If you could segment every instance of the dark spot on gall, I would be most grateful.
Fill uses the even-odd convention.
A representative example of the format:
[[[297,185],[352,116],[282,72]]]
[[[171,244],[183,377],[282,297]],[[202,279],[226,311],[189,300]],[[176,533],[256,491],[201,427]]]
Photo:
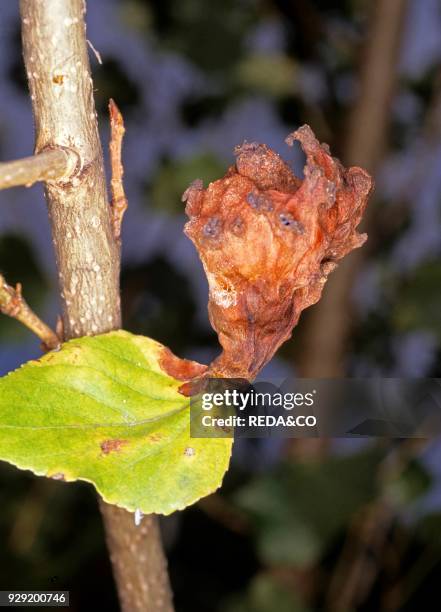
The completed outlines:
[[[213,238],[217,238],[222,230],[222,221],[217,217],[213,217],[208,220],[203,229],[203,233],[206,237]]]
[[[246,199],[247,202],[253,209],[264,212],[269,212],[273,210],[273,204],[271,200],[267,195],[261,195],[251,192],[247,194]]]
[[[258,196],[252,192],[251,192],[247,194],[246,199],[247,203],[253,208],[258,208]]]
[[[279,219],[282,225],[287,228],[292,230],[299,234],[303,234],[305,231],[303,224],[296,220],[294,218],[290,213],[279,213]]]

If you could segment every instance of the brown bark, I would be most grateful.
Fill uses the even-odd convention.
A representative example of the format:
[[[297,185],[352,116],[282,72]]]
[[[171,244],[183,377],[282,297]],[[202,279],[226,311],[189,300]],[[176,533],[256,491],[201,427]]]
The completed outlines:
[[[373,174],[382,155],[389,122],[390,104],[396,80],[396,64],[402,26],[407,0],[377,0],[373,8],[371,27],[368,32],[360,80],[360,89],[357,101],[349,121],[343,159],[345,164],[357,164]],[[344,357],[349,341],[352,326],[350,292],[355,276],[364,256],[362,251],[358,251],[345,260],[329,282],[318,305],[310,313],[306,327],[303,331],[302,353],[299,365],[300,374],[305,377],[334,377],[343,376],[345,371]],[[370,206],[362,229],[368,230],[375,207]]]
[[[125,612],[167,612],[172,610],[171,595],[167,571],[167,563],[162,547],[158,521],[154,515],[148,515],[143,518],[139,526],[135,526],[133,515],[122,509],[114,506],[109,506],[100,500],[100,505],[104,521],[113,569],[118,584],[121,607]]]
[[[99,139],[85,33],[85,5],[83,0],[20,0],[24,56],[36,127],[36,153],[55,147],[67,147],[75,151],[79,159],[78,171],[69,183],[53,182],[46,184],[46,194],[59,277],[65,339],[100,333],[121,327],[119,288],[119,246],[112,233],[110,209],[108,204],[101,146]],[[124,510],[101,503],[109,547],[122,608],[126,612],[160,612],[172,610],[171,596],[156,517],[146,517],[140,528],[135,526],[132,515]]]
[[[61,290],[64,330],[67,338],[108,331],[120,326],[119,286],[119,254],[111,230],[101,147],[99,139],[84,29],[84,3],[80,0],[69,0],[61,2],[53,0],[35,1],[23,0],[20,5],[22,14],[24,55],[35,119],[36,137],[36,152],[59,146],[73,148],[79,157],[79,170],[76,177],[68,184],[57,182],[46,184],[46,193]]]

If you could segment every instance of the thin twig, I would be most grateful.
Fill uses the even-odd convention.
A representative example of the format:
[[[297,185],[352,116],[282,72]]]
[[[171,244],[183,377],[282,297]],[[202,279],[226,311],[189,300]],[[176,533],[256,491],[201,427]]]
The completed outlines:
[[[73,150],[63,147],[56,147],[39,153],[32,156],[8,162],[0,163],[0,189],[4,189],[16,186],[23,185],[28,187],[38,181],[49,181],[54,182],[62,180],[67,181],[75,171],[79,159],[77,154]]]
[[[394,517],[394,513],[388,504],[381,498],[364,508],[362,512],[356,515],[350,526],[348,536],[332,577],[328,594],[328,607],[330,611],[352,610],[357,609],[360,604],[364,602],[378,575],[385,545]]]
[[[128,205],[124,190],[123,181],[124,170],[121,157],[122,142],[125,131],[124,122],[122,115],[113,99],[110,99],[109,106],[111,137],[109,145],[111,169],[111,190],[112,200],[111,204],[112,212],[112,222],[113,232],[116,240],[120,241],[122,220]]]
[[[22,296],[22,288],[20,282],[16,285],[15,289],[7,284],[3,276],[0,274],[0,312],[11,317],[22,323],[41,339],[46,349],[51,350],[59,347],[60,340],[54,331],[47,326],[32,310]]]
[[[388,538],[396,517],[396,512],[387,495],[382,494],[373,502],[364,507],[362,511],[356,514],[349,528],[346,541],[332,577],[327,597],[329,611],[356,610],[366,599],[380,573]],[[398,446],[393,455],[387,455],[378,468],[377,477],[381,488],[386,489],[388,482],[398,479],[405,471],[418,452],[424,448],[425,440],[421,439],[409,439]]]

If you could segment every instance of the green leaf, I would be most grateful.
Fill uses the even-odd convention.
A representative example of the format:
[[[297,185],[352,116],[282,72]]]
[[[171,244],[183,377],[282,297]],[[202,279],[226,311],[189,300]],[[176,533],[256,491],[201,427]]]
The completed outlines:
[[[61,348],[25,365],[0,380],[0,458],[37,474],[71,481],[80,480],[91,482],[105,501],[133,511],[138,508],[143,512],[167,514],[187,506],[218,488],[228,467],[232,443],[231,438],[203,439],[190,438],[190,420],[189,399],[177,391],[183,383],[165,372],[161,364],[164,347],[151,339],[120,331],[93,337],[87,337],[66,342]]]

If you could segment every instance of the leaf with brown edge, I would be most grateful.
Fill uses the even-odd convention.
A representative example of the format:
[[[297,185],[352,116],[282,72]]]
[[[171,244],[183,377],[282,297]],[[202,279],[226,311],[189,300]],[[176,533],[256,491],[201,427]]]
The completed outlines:
[[[161,367],[166,373],[175,378],[182,381],[188,381],[204,374],[207,370],[208,366],[189,360],[180,358],[174,355],[171,350],[164,346],[159,362]]]
[[[120,331],[99,336],[76,339],[63,344],[60,350],[49,353],[0,379],[0,458],[24,469],[59,480],[71,481],[80,480],[91,482],[106,501],[132,511],[139,509],[145,513],[167,514],[191,504],[219,487],[229,463],[232,440],[225,438],[190,438],[189,399],[178,391],[183,383],[205,371],[206,366],[176,357],[170,350],[151,339]]]
[[[303,180],[297,179],[284,161],[265,144],[247,143],[236,148],[236,164],[229,168],[224,178],[217,180],[204,189],[201,183],[196,181],[185,191],[186,210],[189,220],[184,231],[196,246],[209,282],[209,313],[211,324],[217,332],[224,352],[210,365],[210,375],[252,379],[271,358],[279,346],[290,337],[302,310],[318,301],[327,278],[342,257],[365,242],[366,236],[355,231],[361,220],[373,183],[368,173],[358,167],[344,168],[340,162],[331,156],[328,147],[318,142],[309,126],[304,125],[286,139],[288,144],[299,141],[307,157]]]

